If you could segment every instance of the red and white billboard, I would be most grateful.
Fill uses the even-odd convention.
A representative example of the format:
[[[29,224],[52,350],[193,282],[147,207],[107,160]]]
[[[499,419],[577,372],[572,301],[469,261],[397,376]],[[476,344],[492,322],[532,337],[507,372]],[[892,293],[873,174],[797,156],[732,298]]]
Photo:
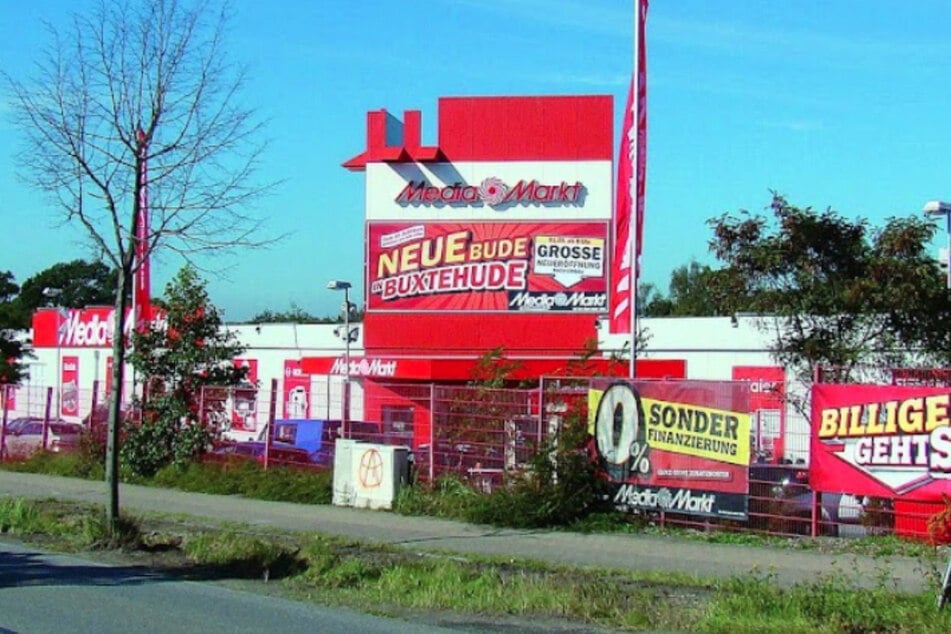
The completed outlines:
[[[943,496],[951,495],[951,388],[828,384],[815,384],[812,390],[812,420],[810,482],[816,490],[842,492],[865,496],[901,498],[918,501],[940,502]]]
[[[299,360],[284,360],[283,408],[283,419],[308,419],[310,415],[310,375],[304,373]]]
[[[61,361],[60,402],[60,415],[65,416],[77,416],[79,412],[79,358],[76,356],[64,356]]]
[[[604,312],[607,307],[607,222],[566,222],[485,223],[370,223],[368,227],[367,310],[534,312],[553,313]]]

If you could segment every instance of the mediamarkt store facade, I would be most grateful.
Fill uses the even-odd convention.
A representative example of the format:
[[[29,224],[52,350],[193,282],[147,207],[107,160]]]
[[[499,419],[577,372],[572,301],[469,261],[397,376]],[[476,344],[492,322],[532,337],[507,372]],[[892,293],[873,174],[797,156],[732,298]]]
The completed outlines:
[[[362,384],[367,418],[381,416],[371,405],[399,398],[393,383],[465,381],[471,379],[478,360],[489,350],[502,349],[507,359],[519,362],[518,379],[563,373],[598,337],[597,316],[608,311],[613,198],[613,99],[607,96],[440,98],[436,144],[422,145],[420,111],[405,111],[402,121],[384,110],[368,112],[366,148],[343,165],[366,176],[364,355],[393,369],[385,382],[369,376]],[[641,374],[683,376],[683,362],[643,362]],[[304,357],[302,369],[317,375],[329,372],[336,358]],[[605,358],[593,361],[607,373],[611,365]]]
[[[564,373],[593,341],[602,352],[588,367],[617,372],[608,357],[630,338],[606,333],[610,283],[614,186],[613,139],[613,102],[610,96],[440,98],[438,106],[438,131],[435,145],[421,144],[421,112],[405,111],[402,121],[384,110],[367,112],[366,148],[343,165],[365,175],[365,317],[358,340],[352,346],[348,373],[342,345],[330,325],[271,324],[231,326],[248,350],[236,363],[248,365],[250,378],[265,389],[278,378],[281,402],[275,409],[279,418],[341,418],[343,376],[350,375],[350,420],[383,421],[382,403],[405,403],[417,423],[429,424],[426,402],[405,400],[407,385],[468,381],[484,353],[499,348],[507,359],[518,361],[517,380]],[[766,345],[753,329],[732,327],[728,320],[673,320],[645,320],[652,339],[637,368],[640,377],[782,380],[770,364]],[[60,386],[59,394],[78,386],[79,398],[58,397],[57,411],[66,418],[79,415],[95,381],[103,391],[111,358],[111,309],[91,308],[80,311],[40,310],[33,318],[36,357],[30,383]],[[232,415],[234,437],[257,436],[267,411],[259,402],[252,412]],[[725,337],[711,337],[704,322],[725,328]],[[659,340],[658,331],[670,332],[670,339]]]

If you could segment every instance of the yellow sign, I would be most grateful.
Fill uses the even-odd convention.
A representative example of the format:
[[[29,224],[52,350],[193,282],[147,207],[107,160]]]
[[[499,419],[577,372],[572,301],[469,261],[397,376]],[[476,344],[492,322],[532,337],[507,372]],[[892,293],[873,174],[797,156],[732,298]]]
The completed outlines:
[[[741,465],[750,464],[750,414],[708,408],[695,405],[655,400],[643,398],[647,443],[653,448]]]

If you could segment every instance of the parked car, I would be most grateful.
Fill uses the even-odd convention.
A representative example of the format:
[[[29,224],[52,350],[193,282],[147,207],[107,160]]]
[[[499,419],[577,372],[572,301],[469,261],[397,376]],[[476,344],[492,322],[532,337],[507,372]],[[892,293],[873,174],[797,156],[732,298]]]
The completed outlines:
[[[43,437],[44,423],[43,419],[33,418],[20,425],[13,431],[8,433],[5,438],[2,457],[15,459],[26,458],[43,448]],[[82,430],[82,425],[57,419],[48,423],[45,451],[57,453],[70,451],[77,448]]]
[[[266,448],[267,444],[263,441],[242,441],[224,445],[214,450],[211,455],[224,459],[233,458],[254,460],[263,464],[265,459],[265,453],[267,452],[268,461],[277,464],[287,464],[308,465],[313,464],[308,451],[283,442],[272,442],[269,452]]]
[[[809,536],[812,532],[813,492],[809,484],[808,467],[804,464],[780,464],[754,463],[750,467],[749,523],[751,527],[770,531]],[[873,501],[841,493],[822,493],[818,534],[824,536],[856,535],[864,533],[863,518]],[[884,517],[888,515],[888,510],[882,510],[878,513]]]
[[[43,418],[31,417],[21,417],[9,420],[8,420],[6,424],[5,430],[8,435],[32,421],[38,421],[42,422]]]

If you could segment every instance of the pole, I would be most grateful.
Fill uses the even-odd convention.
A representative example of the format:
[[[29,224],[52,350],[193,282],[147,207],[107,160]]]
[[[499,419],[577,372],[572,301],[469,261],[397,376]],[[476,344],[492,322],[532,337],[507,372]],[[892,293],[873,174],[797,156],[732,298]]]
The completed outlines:
[[[951,290],[951,209],[945,210],[946,220],[947,248],[946,256],[947,276],[946,274],[947,285],[947,289]]]
[[[350,314],[349,287],[345,287],[344,292],[345,299],[344,306],[345,357],[345,372],[343,386],[343,401],[342,426],[345,433],[345,438],[349,438],[350,381],[350,326],[349,322]]]
[[[646,61],[646,39],[645,24],[648,7],[648,0],[635,0],[634,5],[633,70],[634,82],[632,88],[632,129],[628,134],[628,149],[632,171],[629,183],[629,196],[632,208],[628,227],[630,251],[628,255],[631,267],[630,271],[631,279],[629,286],[630,300],[630,320],[631,348],[629,374],[631,378],[636,378],[637,336],[637,315],[638,307],[637,296],[639,275],[640,231],[643,223],[646,191],[647,80]]]
[[[64,329],[63,318],[63,308],[58,306],[56,309],[57,313],[56,368],[55,367],[57,391],[56,392],[56,416],[59,417],[62,412],[61,404],[62,394],[62,357],[61,350],[63,339],[60,332]]]

